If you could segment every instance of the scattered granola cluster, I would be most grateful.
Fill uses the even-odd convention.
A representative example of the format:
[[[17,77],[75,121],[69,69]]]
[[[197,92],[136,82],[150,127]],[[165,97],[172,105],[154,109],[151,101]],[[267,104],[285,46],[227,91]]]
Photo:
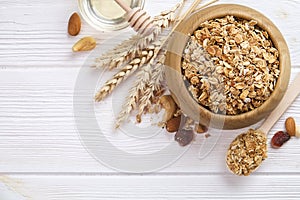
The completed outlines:
[[[248,176],[259,167],[263,160],[267,159],[267,139],[265,134],[259,131],[251,129],[246,133],[239,135],[231,144],[227,152],[226,162],[228,167],[234,174]]]
[[[186,46],[182,63],[182,72],[188,83],[189,90],[197,102],[206,107],[214,113],[223,113],[229,115],[235,115],[250,111],[260,106],[269,98],[275,87],[280,73],[279,66],[279,53],[273,44],[267,32],[258,27],[256,21],[249,21],[231,16],[227,16],[219,19],[213,19],[205,22],[200,25],[199,29],[194,32]]]

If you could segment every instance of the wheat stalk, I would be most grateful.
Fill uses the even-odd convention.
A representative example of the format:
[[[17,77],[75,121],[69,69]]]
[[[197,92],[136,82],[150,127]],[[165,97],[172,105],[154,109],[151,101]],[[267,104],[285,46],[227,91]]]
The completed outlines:
[[[169,10],[161,12],[160,15],[155,16],[153,20],[159,27],[167,28],[171,26],[173,22],[175,22],[178,17],[177,17],[181,12],[181,10],[186,1],[187,0],[181,0],[181,1],[174,6],[174,7]]]
[[[116,120],[116,128],[118,128],[124,121],[128,119],[133,110],[138,109],[138,118],[144,113],[152,107],[154,101],[159,97],[155,94],[159,94],[163,89],[163,85],[162,83],[164,79],[163,72],[163,64],[165,56],[163,51],[157,59],[157,63],[151,64],[150,63],[144,66],[136,75],[137,79],[133,87],[129,90],[129,94],[126,99],[121,111],[118,116]]]
[[[113,49],[107,52],[100,57],[96,59],[94,67],[98,68],[109,67],[108,69],[119,68],[126,64],[138,54],[140,50],[145,48],[161,34],[165,28],[167,28],[176,20],[178,15],[186,0],[181,0],[181,1],[174,6],[174,7],[169,10],[161,12],[160,14],[154,17],[154,23],[157,25],[154,30],[151,34],[145,37],[138,35],[133,36],[129,39],[124,41]]]
[[[120,128],[119,127],[124,121],[128,119],[132,111],[136,109],[138,105],[139,100],[142,92],[146,86],[146,83],[150,81],[151,66],[149,65],[145,65],[137,74],[137,79],[134,85],[129,91],[129,95],[126,97],[125,104],[123,104],[121,112],[119,113],[117,118],[116,119],[116,128]]]
[[[135,56],[131,52],[131,50],[136,41],[140,40],[140,36],[139,35],[135,35],[133,36],[127,40],[125,40],[113,49],[101,55],[101,57],[97,58],[96,58],[94,67],[97,68],[102,68],[109,67],[110,70],[117,67],[117,68],[127,62]]]
[[[164,66],[163,64],[165,56],[163,51],[161,51],[162,53],[158,55],[159,59],[158,63],[153,64],[149,64],[152,68],[152,70],[150,74],[151,79],[150,80],[146,85],[146,87],[142,94],[138,104],[139,105],[138,112],[138,116],[140,116],[148,112],[154,103],[155,102],[157,102],[157,100],[162,93],[163,89],[164,71]]]
[[[102,100],[111,93],[114,89],[116,87],[123,81],[129,77],[132,74],[140,67],[147,63],[153,58],[154,54],[154,52],[157,47],[156,45],[149,45],[145,50],[140,52],[139,56],[135,57],[132,61],[123,67],[118,73],[114,75],[112,79],[108,80],[95,96],[95,101],[99,102],[100,101]]]
[[[138,116],[140,116],[149,110],[157,97],[157,92],[163,89],[163,67],[165,52],[163,49],[168,40],[168,39],[177,27],[180,21],[185,18],[196,9],[201,0],[195,0],[190,9],[177,21],[169,35],[156,42],[158,36],[164,28],[170,26],[171,22],[176,21],[176,17],[172,16],[175,12],[180,10],[185,1],[186,0],[182,0],[174,9],[164,13],[161,13],[160,16],[155,19],[158,25],[153,33],[147,38],[139,39],[134,37],[131,39],[124,42],[118,47],[114,51],[108,52],[107,57],[103,56],[102,58],[111,59],[108,63],[111,69],[117,67],[121,67],[121,69],[118,73],[114,75],[112,79],[106,82],[96,95],[94,100],[100,101],[110,94],[119,84],[133,74],[136,70],[141,69],[138,74],[138,78],[135,86],[130,89],[129,94],[116,121],[116,127],[119,127],[122,122],[126,120],[134,109],[138,108]],[[202,8],[216,1],[218,0],[213,0],[213,1],[202,6]],[[135,45],[129,45],[132,41]],[[146,48],[140,48],[144,46],[149,46]],[[102,62],[101,58],[100,59],[98,64]],[[97,67],[104,67],[100,65]],[[121,55],[121,57],[117,56]]]

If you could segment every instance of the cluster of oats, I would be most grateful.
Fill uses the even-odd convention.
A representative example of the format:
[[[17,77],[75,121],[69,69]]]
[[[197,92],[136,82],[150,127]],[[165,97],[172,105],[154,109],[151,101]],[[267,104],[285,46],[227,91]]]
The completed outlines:
[[[216,113],[220,112],[225,113],[226,111],[226,96],[224,90],[223,78],[221,74],[217,72],[216,67],[213,62],[211,57],[203,47],[199,43],[193,35],[188,42],[184,52],[184,59],[182,63],[182,71],[185,79],[188,83],[188,88],[195,100],[202,105],[206,107],[210,110]]]
[[[182,72],[189,85],[189,90],[197,102],[216,113],[225,113],[228,115],[236,115],[250,111],[260,106],[269,98],[275,87],[280,73],[279,66],[279,53],[270,38],[267,32],[258,27],[256,21],[249,21],[231,16],[227,16],[222,18],[209,20],[201,24],[191,37],[184,51],[182,66]]]
[[[267,139],[265,134],[259,131],[251,129],[246,133],[239,135],[231,144],[229,148],[227,153],[226,162],[228,167],[234,174],[248,176],[259,167],[263,160],[267,159]]]

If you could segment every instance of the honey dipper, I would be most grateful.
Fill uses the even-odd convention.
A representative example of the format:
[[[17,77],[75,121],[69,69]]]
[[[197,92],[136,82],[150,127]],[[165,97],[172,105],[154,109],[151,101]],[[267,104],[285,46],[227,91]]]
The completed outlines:
[[[300,86],[300,73],[298,73],[293,81],[287,90],[286,93],[281,101],[278,105],[266,119],[260,127],[256,130],[250,130],[246,133],[238,135],[233,141],[230,145],[227,155],[226,160],[227,167],[236,175],[244,175],[246,176],[257,169],[266,156],[266,152],[267,146],[266,142],[267,140],[266,136],[273,126],[278,120],[289,106],[295,99],[299,95],[300,89],[299,84]],[[251,158],[258,158],[257,161],[251,162],[249,166],[249,164],[242,151],[247,152],[252,154]],[[261,149],[265,150],[264,155],[257,155],[257,147],[259,146],[263,147]],[[239,142],[244,147],[247,149],[238,149]],[[249,139],[249,141],[245,141],[244,137]],[[253,148],[253,151],[251,152],[250,148]],[[238,151],[238,155],[234,153]],[[251,145],[251,143],[254,144],[256,145]]]
[[[127,14],[126,18],[132,28],[137,32],[143,36],[146,36],[153,32],[155,25],[153,22],[153,21],[149,15],[145,11],[138,7],[134,8],[133,9],[121,0],[115,0],[116,4],[117,2],[121,8],[125,10]]]

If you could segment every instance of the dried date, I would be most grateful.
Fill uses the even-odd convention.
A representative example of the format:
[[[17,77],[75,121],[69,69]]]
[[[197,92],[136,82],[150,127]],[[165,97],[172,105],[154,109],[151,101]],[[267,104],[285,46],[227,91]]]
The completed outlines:
[[[178,142],[180,146],[185,146],[189,144],[193,141],[194,137],[194,133],[193,130],[179,129],[175,135],[175,141],[177,141]]]
[[[276,149],[280,148],[282,145],[290,139],[290,135],[288,133],[281,131],[280,131],[276,133],[273,137],[271,141],[271,146]]]

